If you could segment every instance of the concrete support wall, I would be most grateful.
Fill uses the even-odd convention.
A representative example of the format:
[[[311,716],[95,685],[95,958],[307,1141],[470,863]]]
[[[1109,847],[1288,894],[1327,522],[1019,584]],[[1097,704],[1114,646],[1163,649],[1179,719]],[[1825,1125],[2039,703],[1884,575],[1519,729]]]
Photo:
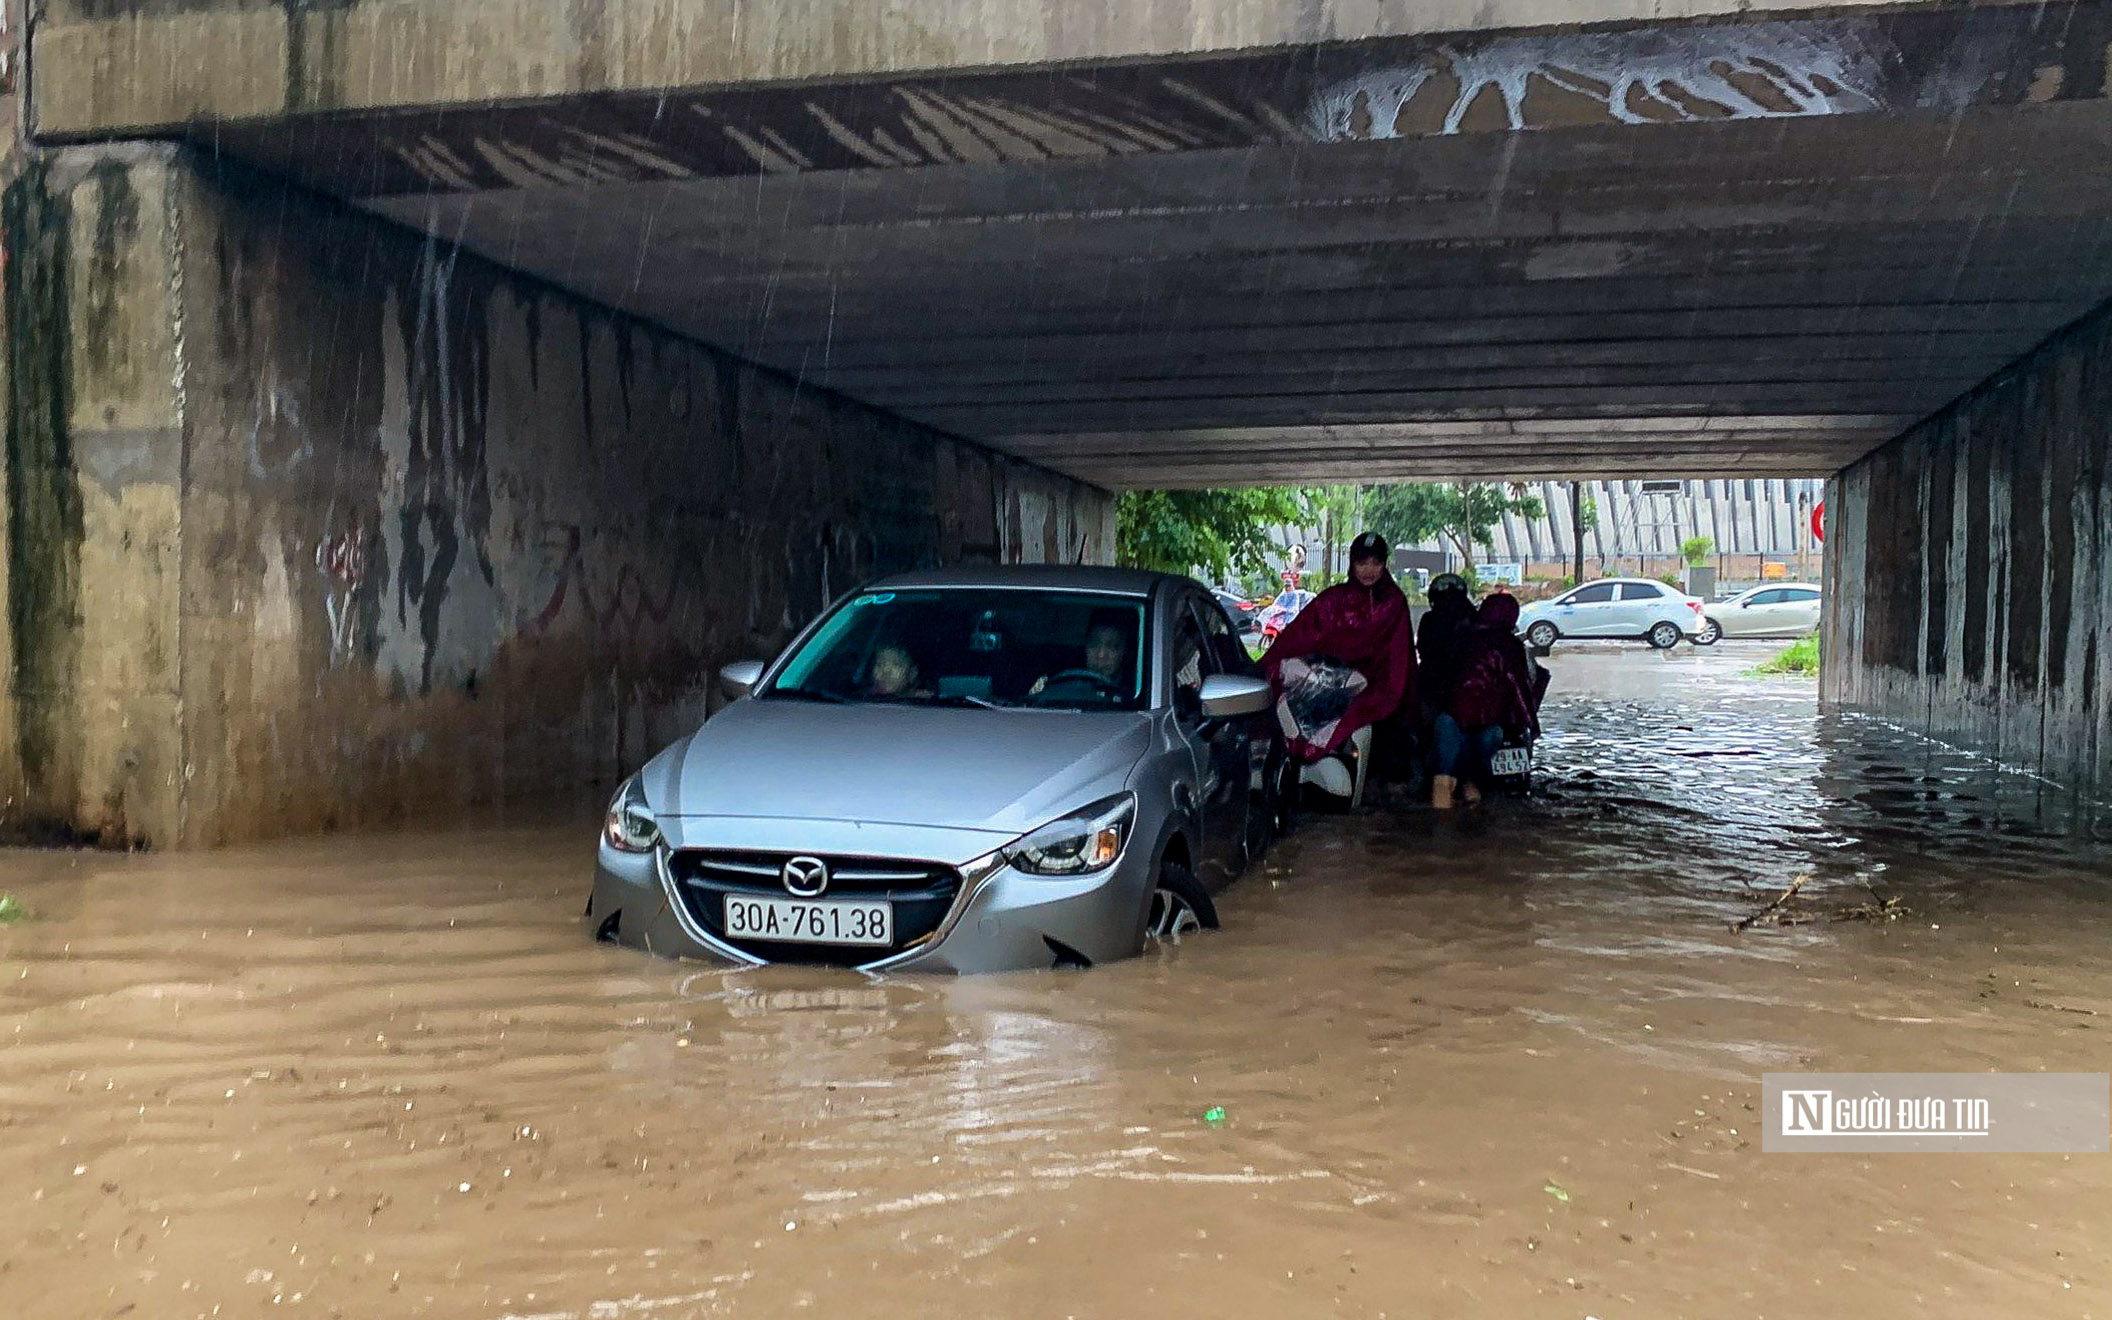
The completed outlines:
[[[38,839],[81,838],[119,845],[176,832],[183,767],[178,714],[179,477],[183,448],[176,322],[168,315],[176,277],[170,176],[135,152],[82,154],[37,161],[8,188],[5,210],[8,412],[5,470],[8,696],[0,730],[9,733],[0,762],[11,792],[2,819],[9,835]]]
[[[513,802],[585,801],[704,714],[711,673],[725,660],[770,652],[830,598],[874,571],[967,559],[1104,559],[1112,552],[1112,500],[1104,493],[836,398],[517,277],[430,240],[164,147],[59,151],[16,187],[9,210],[10,373],[6,503],[14,728],[7,757],[27,794],[3,826],[160,845],[209,843]]]
[[[1826,698],[1989,753],[2091,797],[2112,794],[2112,429],[2112,304],[2055,336],[1955,404],[1839,475],[1829,495],[1828,611],[1823,691]]]

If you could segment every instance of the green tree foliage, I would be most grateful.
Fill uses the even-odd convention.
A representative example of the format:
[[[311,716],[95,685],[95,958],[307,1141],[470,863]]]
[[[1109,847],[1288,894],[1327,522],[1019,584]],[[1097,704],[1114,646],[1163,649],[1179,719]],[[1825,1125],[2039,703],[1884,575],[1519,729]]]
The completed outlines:
[[[1306,513],[1305,520],[1318,537],[1303,585],[1310,590],[1318,590],[1334,581],[1338,565],[1350,542],[1364,529],[1364,499],[1367,489],[1350,484],[1306,488],[1300,492]]]
[[[1397,545],[1440,539],[1450,542],[1470,570],[1474,562],[1474,546],[1491,544],[1493,530],[1507,513],[1535,519],[1546,515],[1542,500],[1519,484],[1469,483],[1411,483],[1367,488],[1363,514],[1369,527]]]
[[[1704,564],[1715,551],[1715,544],[1712,538],[1705,536],[1696,536],[1685,540],[1681,543],[1680,552],[1685,563],[1693,567],[1698,567]]]
[[[1199,572],[1211,581],[1221,581],[1231,572],[1248,573],[1266,568],[1276,544],[1270,533],[1272,526],[1301,524],[1310,514],[1302,493],[1292,487],[1223,490],[1122,492],[1117,503],[1117,559],[1122,565],[1175,573]]]

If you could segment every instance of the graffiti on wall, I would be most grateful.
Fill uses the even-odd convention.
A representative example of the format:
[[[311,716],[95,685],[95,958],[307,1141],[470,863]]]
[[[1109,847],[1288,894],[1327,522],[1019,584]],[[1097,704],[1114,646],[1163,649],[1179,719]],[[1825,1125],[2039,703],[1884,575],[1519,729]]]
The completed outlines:
[[[741,415],[716,408],[637,411],[633,401],[665,399],[664,379],[686,380],[695,350],[635,343],[598,320],[519,297],[451,249],[428,242],[409,271],[378,298],[379,343],[362,356],[379,379],[330,376],[311,363],[260,373],[233,457],[252,482],[306,512],[283,543],[310,590],[306,642],[316,667],[358,676],[393,699],[469,690],[518,666],[545,675],[582,667],[595,675],[595,698],[689,710],[702,661],[716,646],[769,647],[806,623],[835,596],[873,575],[942,561],[939,512],[953,499],[1012,510],[1001,558],[1098,559],[1106,497],[1022,464],[936,494],[934,471],[990,456],[951,453],[952,440],[885,432],[906,462],[815,465],[834,432],[801,427],[732,475],[733,495],[711,446],[736,444]],[[335,446],[331,425],[362,392],[372,403],[359,444]]]
[[[1308,112],[1309,131],[1320,141],[1461,133],[1477,105],[1515,131],[1583,113],[1627,123],[1764,118],[1856,113],[1881,108],[1884,44],[1867,25],[1760,22],[1729,26],[1502,37],[1469,47],[1439,47],[1407,65],[1365,71],[1321,87]]]
[[[367,538],[364,530],[355,522],[333,537],[327,537],[317,543],[314,561],[322,580],[328,633],[331,668],[343,667],[358,656],[360,648],[358,597],[367,575]]]
[[[573,525],[555,527],[553,539],[561,543],[548,595],[529,621],[528,632],[541,636],[556,627],[568,604],[574,602],[595,628],[608,633],[633,633],[649,625],[665,625],[673,612],[680,585],[671,577],[660,590],[653,589],[632,563],[620,563],[613,577],[597,585],[594,575],[588,571],[581,527]]]

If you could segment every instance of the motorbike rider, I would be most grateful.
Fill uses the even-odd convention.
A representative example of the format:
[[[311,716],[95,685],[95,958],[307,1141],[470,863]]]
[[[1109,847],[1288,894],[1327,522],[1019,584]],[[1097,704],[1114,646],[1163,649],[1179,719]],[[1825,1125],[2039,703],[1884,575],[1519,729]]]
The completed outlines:
[[[1455,791],[1469,806],[1481,801],[1480,779],[1487,774],[1491,756],[1508,739],[1536,738],[1538,731],[1538,685],[1522,641],[1515,633],[1520,610],[1516,598],[1500,590],[1484,600],[1473,624],[1463,633],[1454,685],[1434,723],[1435,758],[1431,805],[1441,810],[1453,807]]]
[[[1281,697],[1291,755],[1305,765],[1339,754],[1359,729],[1390,721],[1403,709],[1415,710],[1416,658],[1408,601],[1388,569],[1390,551],[1384,537],[1366,531],[1351,542],[1349,579],[1321,592],[1285,627],[1263,660],[1263,670]]]
[[[1460,648],[1466,633],[1477,619],[1465,578],[1449,571],[1431,580],[1427,590],[1430,606],[1420,623],[1418,635],[1418,692],[1427,718],[1431,719],[1444,710],[1457,675]]]

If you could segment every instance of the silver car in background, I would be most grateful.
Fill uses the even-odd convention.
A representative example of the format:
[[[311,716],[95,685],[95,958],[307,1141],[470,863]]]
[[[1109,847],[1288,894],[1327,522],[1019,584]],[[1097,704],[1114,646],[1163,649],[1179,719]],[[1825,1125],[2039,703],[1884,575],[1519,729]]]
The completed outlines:
[[[1809,584],[1780,583],[1757,586],[1706,606],[1704,631],[1694,639],[1705,646],[1723,638],[1790,638],[1806,636],[1818,630],[1822,613],[1822,590]]]
[[[1546,601],[1525,605],[1516,628],[1531,646],[1544,652],[1561,639],[1639,639],[1658,649],[1670,649],[1683,639],[1698,640],[1705,627],[1704,602],[1660,581],[1644,578],[1615,578],[1591,582]]]
[[[911,573],[872,583],[838,601],[772,662],[728,665],[721,679],[736,700],[652,760],[617,791],[603,826],[587,923],[595,934],[659,954],[746,963],[807,962],[880,970],[983,971],[1094,964],[1217,924],[1212,894],[1232,881],[1285,823],[1295,779],[1270,712],[1271,694],[1218,602],[1185,577],[1105,568],[1009,567]]]

